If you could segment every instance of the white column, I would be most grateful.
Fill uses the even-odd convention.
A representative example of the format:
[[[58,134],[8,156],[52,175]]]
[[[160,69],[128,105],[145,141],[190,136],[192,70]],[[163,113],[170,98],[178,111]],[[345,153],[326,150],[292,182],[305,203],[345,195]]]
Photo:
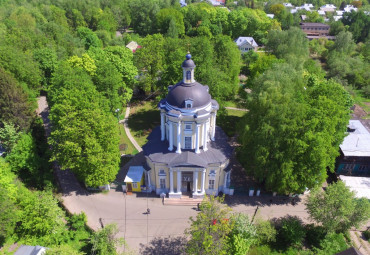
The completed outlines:
[[[179,169],[177,172],[177,193],[180,193],[181,195],[181,172]]]
[[[199,146],[199,137],[200,139],[199,134],[199,132],[200,124],[196,124],[196,140],[195,149],[195,153],[198,153],[196,154],[200,153]]]
[[[150,192],[151,190],[151,186],[150,175],[150,171],[147,171],[148,183],[148,188]]]
[[[203,125],[203,150],[206,151],[208,150],[207,146],[208,138],[208,127],[207,123],[209,122],[205,122]]]
[[[228,171],[225,175],[224,182],[224,188],[226,188],[228,175]]]
[[[193,174],[193,194],[197,194],[198,178],[198,171],[194,171]]]
[[[176,153],[181,153],[181,122],[180,120],[177,124],[177,148]]]
[[[206,169],[203,169],[202,173],[201,182],[201,194],[204,194],[205,192],[205,179]]]
[[[211,140],[214,141],[215,139],[215,135],[216,119],[216,114],[214,113],[211,115],[213,116],[212,121],[212,129]]]
[[[161,141],[164,141],[165,139],[165,113],[163,112],[161,112]]]
[[[169,121],[168,124],[169,122],[169,146],[168,150],[171,151],[173,150],[173,122]]]
[[[173,177],[173,171],[174,170],[170,169],[170,193],[173,193],[174,192]]]

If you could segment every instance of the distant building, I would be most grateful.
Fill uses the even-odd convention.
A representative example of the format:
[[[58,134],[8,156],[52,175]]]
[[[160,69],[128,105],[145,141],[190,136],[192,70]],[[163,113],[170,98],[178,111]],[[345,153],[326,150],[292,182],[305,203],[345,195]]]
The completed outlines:
[[[46,252],[46,247],[39,246],[35,246],[21,245],[18,249],[14,254],[15,255],[44,255]]]
[[[137,42],[134,41],[131,41],[130,43],[125,46],[130,49],[134,54],[135,52],[138,48],[142,48],[141,47]]]
[[[328,12],[335,12],[337,7],[335,5],[331,4],[326,4],[322,6],[321,6],[319,10],[321,11]]]
[[[218,6],[225,5],[225,0],[207,0],[214,6]]]
[[[350,12],[355,11],[356,13],[358,9],[352,5],[346,5],[345,9],[344,7],[344,12]]]
[[[266,14],[267,16],[268,17],[272,19],[274,18],[274,14]]]
[[[181,0],[179,1],[181,6],[182,7],[188,6],[187,5],[187,4],[185,0]]]
[[[305,23],[303,22],[299,24],[303,32],[307,35],[306,37],[311,40],[324,37],[330,40],[335,40],[335,36],[329,36],[329,34],[330,26],[326,24],[320,23]]]
[[[294,8],[294,6],[290,3],[283,3],[283,5],[287,8]]]
[[[348,128],[348,136],[345,137],[343,142],[340,147],[341,156],[337,160],[337,168],[336,173],[342,175],[370,177],[370,135],[369,131],[365,128],[359,120],[350,120]]]
[[[258,45],[253,38],[254,37],[240,37],[236,39],[235,42],[236,43],[238,47],[241,52],[241,53],[245,53],[251,50],[257,51],[258,47]]]

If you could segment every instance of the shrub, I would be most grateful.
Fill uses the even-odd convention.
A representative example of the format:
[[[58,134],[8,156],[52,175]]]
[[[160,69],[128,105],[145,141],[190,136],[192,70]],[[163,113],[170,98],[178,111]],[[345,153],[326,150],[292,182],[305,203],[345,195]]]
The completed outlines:
[[[282,218],[280,222],[280,226],[278,230],[278,238],[277,243],[282,246],[282,247],[287,248],[290,246],[297,247],[295,248],[301,247],[303,241],[305,237],[306,233],[301,221],[298,217],[294,217],[288,216],[289,217]]]

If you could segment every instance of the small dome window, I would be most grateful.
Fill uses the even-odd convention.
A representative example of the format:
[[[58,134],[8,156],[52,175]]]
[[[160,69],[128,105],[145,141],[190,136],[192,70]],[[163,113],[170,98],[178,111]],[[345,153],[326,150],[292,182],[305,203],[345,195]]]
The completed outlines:
[[[193,107],[193,101],[191,100],[185,100],[185,108],[188,108],[189,109]]]

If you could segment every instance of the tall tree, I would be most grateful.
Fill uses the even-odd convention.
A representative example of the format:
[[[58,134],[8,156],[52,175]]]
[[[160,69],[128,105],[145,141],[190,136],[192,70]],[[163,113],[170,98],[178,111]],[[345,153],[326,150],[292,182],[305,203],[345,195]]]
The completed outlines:
[[[231,231],[233,227],[230,218],[231,209],[222,204],[224,198],[215,198],[212,196],[203,200],[200,206],[201,212],[197,213],[196,219],[190,218],[191,225],[185,232],[190,238],[186,250],[187,254],[227,254],[227,236]]]
[[[23,130],[28,130],[34,118],[33,108],[28,95],[18,84],[16,80],[8,73],[0,67],[0,120],[12,123]]]
[[[245,116],[242,126],[240,157],[243,164],[253,176],[270,190],[286,194],[292,192],[303,192],[306,188],[312,188],[322,183],[326,178],[327,167],[333,172],[335,159],[338,155],[338,148],[344,137],[349,118],[349,109],[352,104],[350,97],[342,86],[332,81],[319,80],[312,77],[306,81],[302,80],[302,74],[293,70],[292,66],[284,64],[275,65],[255,82],[260,85],[254,89],[251,100],[247,103],[249,111]]]
[[[53,147],[53,159],[58,161],[63,169],[70,168],[80,180],[85,182],[87,186],[97,186],[104,185],[114,180],[117,173],[120,159],[118,143],[119,145],[118,129],[115,118],[108,112],[106,100],[97,92],[89,77],[81,72],[77,72],[73,73],[70,68],[68,75],[64,75],[66,69],[62,68],[56,75],[53,80],[52,94],[53,96],[53,103],[50,115],[53,125],[50,143]],[[84,77],[83,81],[80,77]]]
[[[131,21],[132,26],[136,33],[144,36],[155,32],[156,20],[156,16],[160,9],[157,0],[133,0],[129,2],[131,14],[132,23]]]
[[[367,221],[370,217],[370,204],[368,200],[363,198],[359,199],[355,199],[355,193],[349,190],[343,182],[339,181],[328,186],[325,191],[318,189],[312,190],[306,203],[307,209],[311,218],[322,225],[327,232],[344,232],[348,230],[353,226],[359,227],[359,225]]]

